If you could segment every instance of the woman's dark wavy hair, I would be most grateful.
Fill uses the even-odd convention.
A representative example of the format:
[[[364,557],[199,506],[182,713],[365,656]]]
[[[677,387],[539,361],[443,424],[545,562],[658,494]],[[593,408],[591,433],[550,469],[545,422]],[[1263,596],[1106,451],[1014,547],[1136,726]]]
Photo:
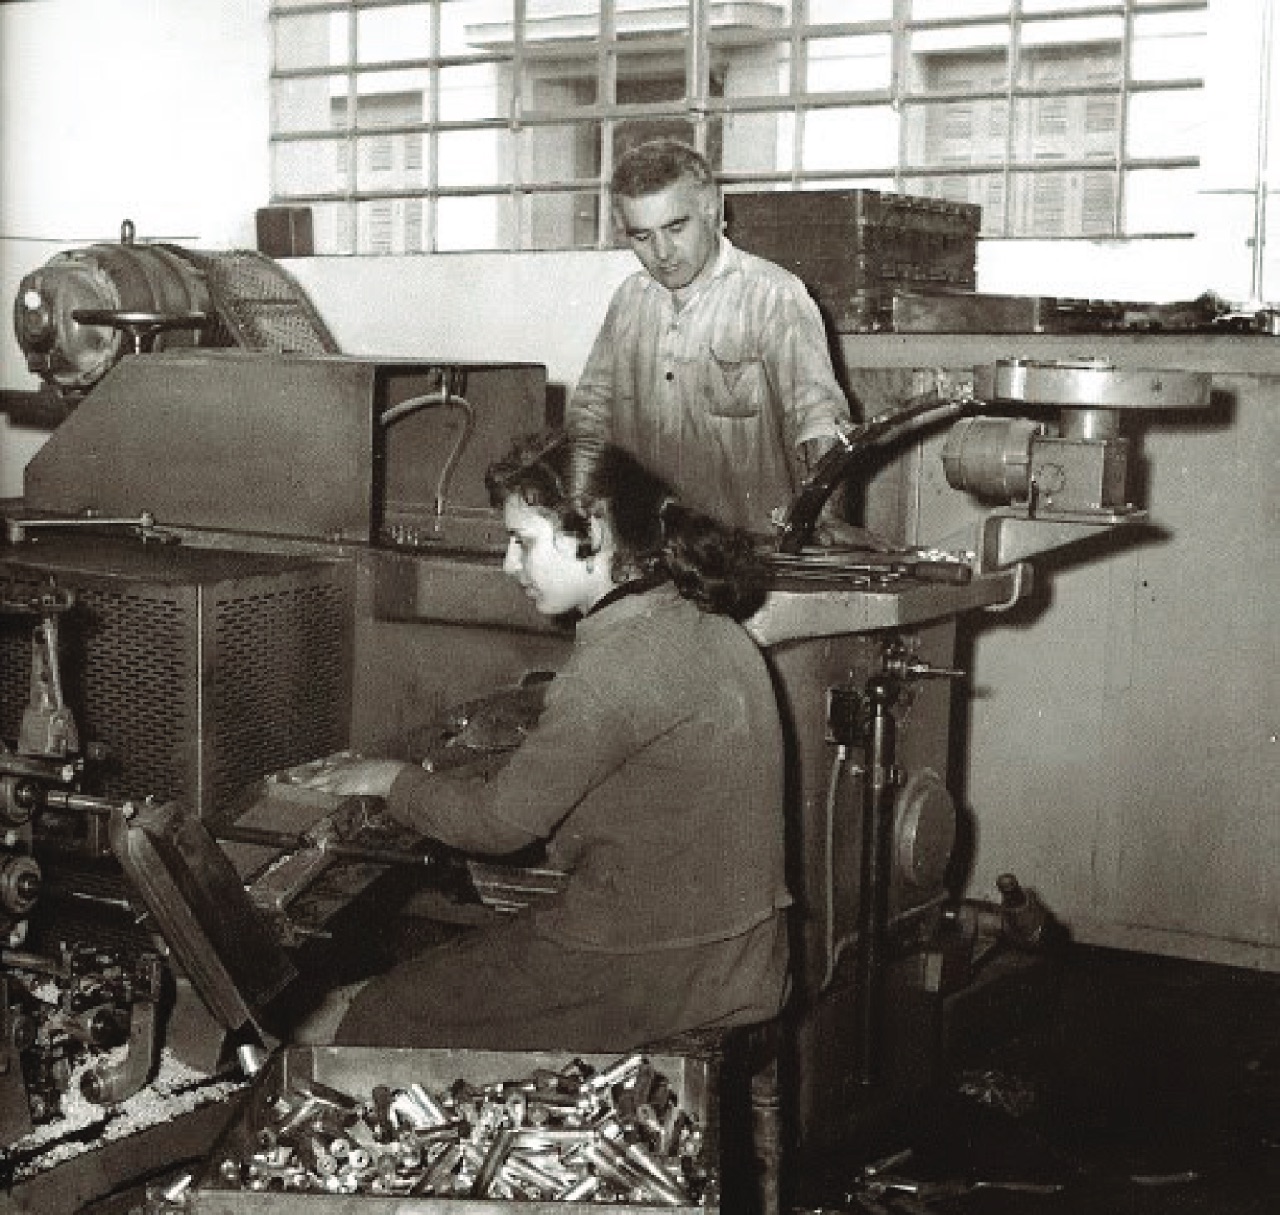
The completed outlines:
[[[680,594],[705,611],[743,620],[760,608],[768,589],[768,573],[750,535],[678,502],[670,485],[625,450],[593,436],[556,430],[520,439],[506,457],[488,467],[486,483],[491,503],[500,508],[509,495],[517,495],[525,504],[548,515],[563,533],[577,538],[579,557],[591,556],[590,519],[608,518],[616,549],[613,572],[614,578],[670,579]]]

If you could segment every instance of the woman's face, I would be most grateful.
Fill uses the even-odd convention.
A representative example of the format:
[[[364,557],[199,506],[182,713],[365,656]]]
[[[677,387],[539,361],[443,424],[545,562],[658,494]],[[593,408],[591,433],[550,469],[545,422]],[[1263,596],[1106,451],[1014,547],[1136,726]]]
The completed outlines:
[[[574,610],[585,614],[611,586],[608,558],[602,553],[586,559],[578,557],[578,539],[560,531],[548,515],[528,505],[518,495],[509,495],[504,502],[504,519],[508,540],[503,566],[504,572],[513,577],[532,600],[537,611],[545,616],[558,616]]]

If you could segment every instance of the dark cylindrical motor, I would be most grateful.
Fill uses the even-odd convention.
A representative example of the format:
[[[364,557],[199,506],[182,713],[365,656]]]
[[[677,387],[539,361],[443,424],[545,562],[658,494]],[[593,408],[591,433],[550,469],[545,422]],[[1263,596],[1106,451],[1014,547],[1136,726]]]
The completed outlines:
[[[133,243],[133,223],[124,221],[120,245],[98,244],[58,254],[21,280],[14,310],[15,332],[29,367],[69,403],[76,405],[123,356],[183,347],[238,348],[286,353],[323,354],[339,352],[336,341],[298,283],[270,258],[251,250],[199,251],[174,245]]]
[[[14,308],[15,335],[26,356],[28,369],[68,397],[84,395],[129,348],[129,337],[123,328],[105,324],[83,324],[74,315],[85,312],[214,317],[214,310],[205,278],[191,263],[163,245],[133,244],[126,230],[126,239],[119,245],[99,244],[57,254],[21,280]],[[228,345],[228,339],[195,322],[189,327],[168,328],[155,334],[152,349],[206,345]]]
[[[1044,428],[1034,422],[1019,418],[972,417],[958,421],[948,434],[943,449],[942,460],[947,481],[953,487],[998,502],[1025,500],[1029,490],[1032,442]]]

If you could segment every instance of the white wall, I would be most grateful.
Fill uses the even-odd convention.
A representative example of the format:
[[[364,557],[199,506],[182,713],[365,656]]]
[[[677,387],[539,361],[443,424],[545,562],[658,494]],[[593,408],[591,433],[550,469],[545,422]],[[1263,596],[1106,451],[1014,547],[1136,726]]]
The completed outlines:
[[[0,6],[0,315],[8,318],[21,276],[63,249],[119,240],[122,220],[133,219],[138,238],[214,248],[253,246],[255,209],[269,201],[268,0],[25,0]],[[12,427],[0,414],[0,497],[21,493],[21,469],[46,436]],[[0,347],[0,387],[30,391],[40,385],[27,369],[7,319]]]
[[[609,252],[444,254],[433,257],[373,258],[316,258],[292,260],[285,264],[324,314],[341,349],[349,353],[465,359],[512,359],[546,364],[549,382],[569,385],[576,381],[614,287],[638,266],[629,251]]]

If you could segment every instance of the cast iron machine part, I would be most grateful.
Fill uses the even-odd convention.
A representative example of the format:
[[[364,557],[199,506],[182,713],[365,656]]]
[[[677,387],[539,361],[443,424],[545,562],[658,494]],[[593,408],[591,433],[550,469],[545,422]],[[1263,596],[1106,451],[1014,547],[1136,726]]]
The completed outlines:
[[[14,306],[14,332],[30,369],[66,403],[75,405],[122,357],[165,349],[234,347],[281,352],[337,353],[336,342],[297,284],[276,262],[252,250],[200,251],[165,243],[136,243],[134,222],[123,220],[119,244],[97,244],[60,253],[22,278]]]
[[[918,660],[901,640],[893,639],[884,646],[881,671],[872,674],[861,689],[845,684],[830,689],[828,711],[831,738],[847,750],[860,746],[862,763],[852,762],[851,771],[861,778],[863,788],[859,901],[854,960],[856,1081],[868,1087],[879,1082],[884,1011],[884,978],[889,948],[890,890],[893,871],[894,820],[899,804],[896,793],[904,783],[904,771],[898,766],[896,706],[908,681],[929,678],[965,678],[964,670],[940,667]]]
[[[779,554],[793,556],[806,551],[823,505],[871,451],[944,422],[954,421],[941,454],[948,484],[984,499],[1012,505],[984,519],[972,571],[979,574],[1000,569],[1107,530],[1144,521],[1147,515],[1128,498],[1132,441],[1121,433],[1121,415],[1138,411],[1196,411],[1209,406],[1211,375],[1199,372],[1153,371],[1118,367],[1100,358],[1039,361],[1013,358],[974,368],[973,392],[958,391],[946,398],[935,390],[909,399],[900,406],[842,430],[835,445],[820,460],[786,511],[776,546]],[[1025,410],[1057,409],[1054,423],[1021,418],[969,416],[982,403]]]
[[[976,558],[978,572],[1000,568],[1110,529],[1143,522],[1148,516],[1129,499],[1133,441],[1121,433],[1123,417],[1139,411],[1198,411],[1210,405],[1210,373],[1126,369],[1100,359],[1038,361],[1010,359],[975,369],[974,397],[997,405],[1028,410],[1057,409],[1056,421],[1038,422],[1023,418],[973,417],[958,421],[947,436],[942,457],[948,484],[989,501],[1010,504],[983,520]]]
[[[75,719],[64,697],[59,655],[60,619],[75,603],[74,594],[51,585],[35,591],[0,588],[0,612],[37,616],[32,631],[29,698],[23,713],[14,750],[0,740],[0,936],[9,947],[21,944],[26,934],[26,918],[35,906],[41,889],[42,872],[33,854],[34,838],[33,817],[44,804],[49,787],[70,786],[79,777],[83,764]]]

